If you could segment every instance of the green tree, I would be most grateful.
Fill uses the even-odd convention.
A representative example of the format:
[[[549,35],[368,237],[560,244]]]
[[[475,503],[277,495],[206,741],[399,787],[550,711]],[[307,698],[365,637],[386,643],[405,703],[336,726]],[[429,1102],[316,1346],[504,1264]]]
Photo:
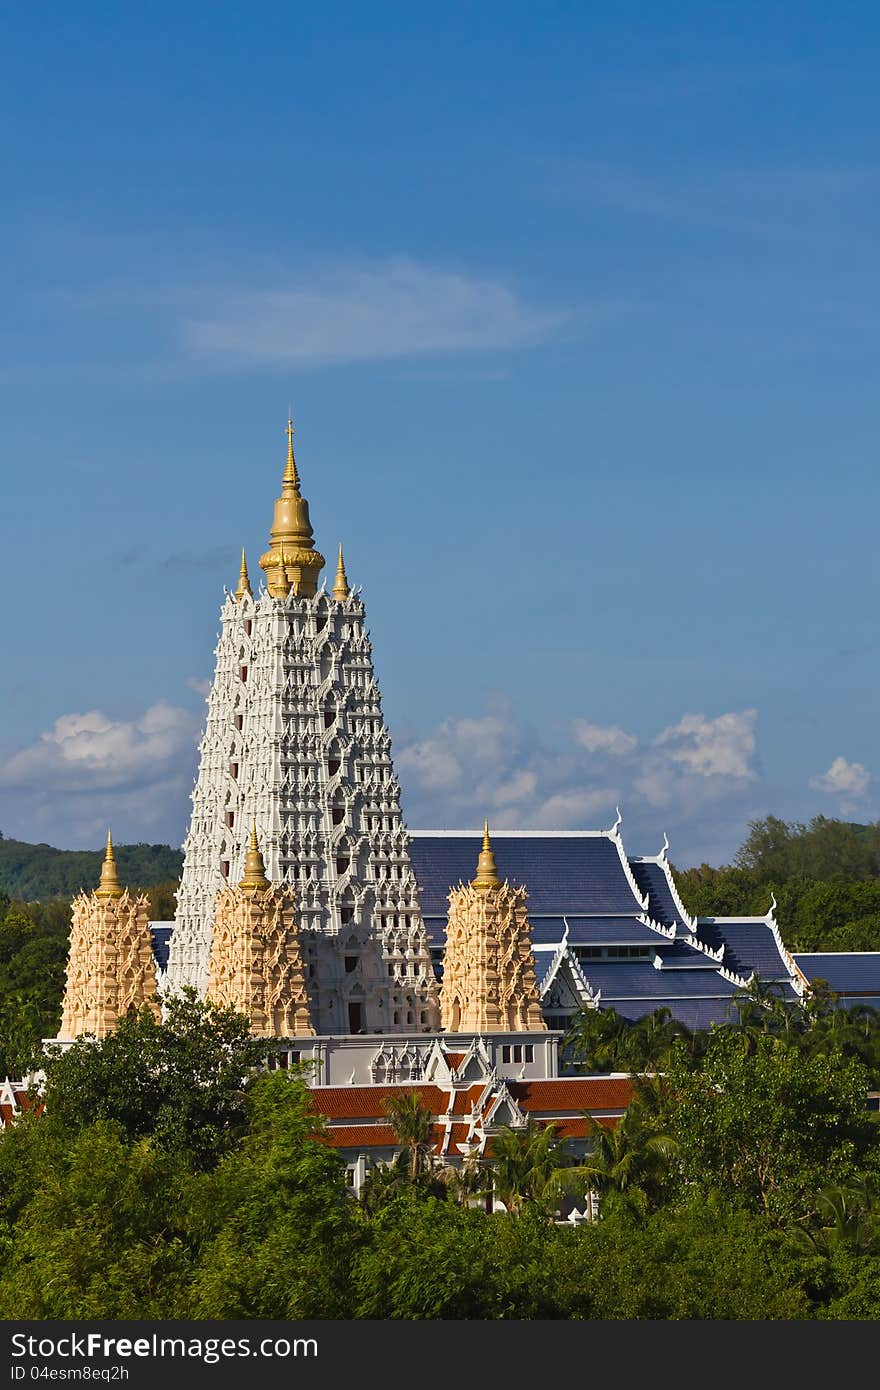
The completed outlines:
[[[699,1070],[683,1049],[675,1054],[669,1070],[670,1104],[664,1119],[670,1133],[678,1141],[684,1180],[705,1192],[718,1188],[731,1203],[744,1204],[779,1223],[795,1220],[809,1208],[813,1195],[829,1185],[858,1183],[876,1145],[876,1130],[866,1110],[867,1075],[862,1065],[837,1054],[810,1056],[797,1046],[773,1037],[759,1038],[753,1051],[734,1031],[716,1030]]]
[[[502,1202],[509,1213],[515,1215],[527,1209],[548,1218],[553,1215],[566,1189],[565,1170],[573,1167],[568,1145],[557,1138],[557,1126],[552,1123],[540,1123],[529,1116],[525,1125],[517,1127],[502,1126],[492,1135],[490,1143],[490,1163],[494,1195]]]
[[[612,1193],[643,1199],[644,1206],[655,1205],[665,1197],[674,1183],[678,1169],[679,1145],[673,1137],[657,1129],[637,1103],[633,1103],[616,1125],[606,1127],[586,1113],[591,1150],[575,1171],[585,1189],[593,1189],[602,1195]]]
[[[265,1074],[253,1082],[248,1093],[249,1127],[241,1142],[211,1173],[194,1176],[188,1196],[188,1234],[201,1250],[192,1285],[193,1316],[208,1318],[342,1318],[350,1316],[350,1270],[356,1249],[364,1234],[345,1184],[345,1163],[326,1141],[325,1121],[313,1111],[312,1099],[301,1075],[292,1072]]]
[[[114,1032],[98,1042],[83,1036],[65,1052],[46,1060],[46,1115],[74,1133],[102,1119],[114,1120],[131,1140],[151,1135],[165,1151],[182,1151],[196,1167],[209,1168],[236,1142],[247,1123],[246,1088],[270,1047],[265,1040],[251,1039],[247,1017],[197,998],[192,990],[168,1001],[165,1021],[159,1022],[148,1008],[125,1015]]]

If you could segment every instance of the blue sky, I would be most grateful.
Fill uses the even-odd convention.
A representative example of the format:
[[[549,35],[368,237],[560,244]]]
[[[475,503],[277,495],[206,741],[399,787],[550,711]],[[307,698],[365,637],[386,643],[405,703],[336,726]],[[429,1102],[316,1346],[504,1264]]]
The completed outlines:
[[[729,859],[752,816],[880,816],[876,704],[877,480],[878,10],[866,4],[226,5],[23,6],[5,16],[0,72],[0,395],[5,639],[0,667],[0,831],[71,847],[97,844],[108,821],[118,839],[182,840],[223,584],[234,586],[241,544],[255,560],[266,542],[292,402],[304,488],[325,555],[343,539],[351,578],[362,586],[410,824],[575,827],[610,825],[619,801],[629,848],[653,853],[668,831],[675,863]]]

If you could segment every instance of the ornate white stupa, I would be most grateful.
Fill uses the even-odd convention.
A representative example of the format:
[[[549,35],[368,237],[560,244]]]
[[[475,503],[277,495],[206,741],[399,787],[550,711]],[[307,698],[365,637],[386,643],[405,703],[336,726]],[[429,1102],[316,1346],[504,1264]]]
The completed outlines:
[[[189,985],[206,992],[217,890],[240,880],[254,823],[271,883],[293,888],[313,1026],[318,1034],[430,1032],[439,1029],[438,996],[400,802],[361,598],[348,584],[341,547],[332,591],[317,583],[325,560],[316,547],[295,461],[292,424],[289,420],[287,460],[267,552],[259,560],[267,582],[253,595],[243,551],[239,587],[225,598],[190,822],[167,975],[169,990]]]

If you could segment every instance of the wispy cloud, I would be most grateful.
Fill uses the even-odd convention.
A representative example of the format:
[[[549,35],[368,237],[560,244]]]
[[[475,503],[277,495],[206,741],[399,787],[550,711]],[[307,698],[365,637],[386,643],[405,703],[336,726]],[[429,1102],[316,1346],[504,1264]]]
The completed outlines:
[[[829,218],[840,219],[864,194],[874,194],[880,181],[880,169],[867,167],[807,166],[737,168],[691,167],[686,170],[670,169],[647,173],[604,165],[585,165],[570,160],[557,165],[553,185],[555,196],[571,202],[601,205],[620,213],[653,220],[722,231],[790,234],[793,224],[802,232],[812,224],[825,225]]]
[[[535,305],[502,280],[433,266],[403,258],[351,266],[341,266],[284,276],[273,287],[202,291],[199,303],[183,314],[179,329],[184,347],[193,356],[236,364],[294,364],[315,365],[420,355],[524,348],[558,333],[571,322],[571,310]]]
[[[175,278],[151,278],[143,267],[136,280],[127,274],[111,276],[86,288],[57,288],[43,292],[44,307],[68,314],[78,323],[88,314],[104,343],[126,341],[125,371],[137,371],[145,365],[130,353],[132,329],[141,330],[150,371],[220,370],[275,366],[316,367],[391,359],[433,378],[482,382],[504,380],[507,368],[494,357],[564,337],[570,339],[632,306],[598,296],[588,302],[550,302],[534,296],[499,274],[401,256],[370,259],[260,263],[183,268]]]

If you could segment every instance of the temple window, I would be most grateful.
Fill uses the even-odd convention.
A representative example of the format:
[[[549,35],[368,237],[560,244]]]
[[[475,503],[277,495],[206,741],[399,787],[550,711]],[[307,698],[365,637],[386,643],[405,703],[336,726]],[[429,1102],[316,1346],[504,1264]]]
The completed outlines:
[[[242,682],[246,682],[248,674],[248,666],[244,664],[240,666],[240,675]]]

